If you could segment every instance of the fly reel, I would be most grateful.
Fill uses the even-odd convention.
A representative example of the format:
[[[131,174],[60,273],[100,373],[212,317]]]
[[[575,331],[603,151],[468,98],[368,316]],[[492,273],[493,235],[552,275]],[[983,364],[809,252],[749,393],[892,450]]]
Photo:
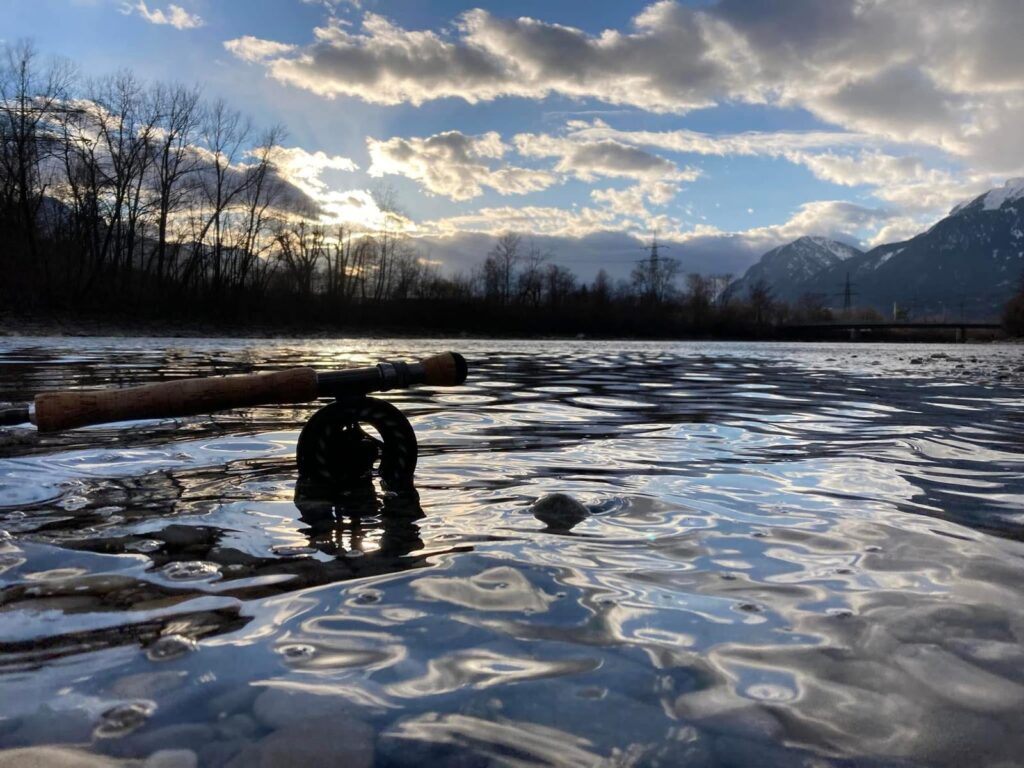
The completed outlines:
[[[374,467],[386,489],[399,492],[411,489],[418,456],[416,436],[407,418],[391,403],[369,397],[341,398],[314,413],[302,430],[298,440],[296,457],[300,481],[305,485],[340,490],[364,487],[372,483]],[[377,434],[371,434],[364,427],[371,427]]]

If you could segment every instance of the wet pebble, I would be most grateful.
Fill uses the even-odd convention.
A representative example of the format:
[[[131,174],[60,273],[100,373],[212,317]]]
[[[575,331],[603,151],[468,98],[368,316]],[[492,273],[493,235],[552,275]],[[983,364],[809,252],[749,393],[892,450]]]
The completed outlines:
[[[248,715],[242,714],[235,714],[227,717],[220,721],[216,727],[217,732],[220,737],[227,740],[232,740],[252,737],[260,730],[259,726],[253,718]]]
[[[142,764],[141,768],[196,768],[198,764],[198,758],[195,752],[189,749],[162,749],[150,755]]]
[[[305,644],[292,643],[278,646],[277,652],[289,661],[301,661],[313,658],[316,654],[316,650],[314,646]]]
[[[160,637],[146,649],[146,657],[153,661],[164,661],[180,657],[196,649],[197,645],[193,639],[177,634],[173,634]]]
[[[150,672],[128,675],[117,680],[110,688],[111,695],[124,699],[149,700],[157,699],[163,694],[176,690],[186,683],[187,673],[182,670],[165,669],[157,672]]]
[[[212,742],[205,745],[199,749],[198,756],[204,768],[222,768],[243,749],[250,745],[250,740],[238,738]]]
[[[283,557],[295,557],[308,556],[316,553],[316,549],[308,546],[290,545],[280,545],[272,548],[272,551],[275,555]]]
[[[771,742],[750,740],[731,736],[719,736],[713,743],[715,765],[758,766],[762,768],[787,768],[793,765],[798,765],[799,752],[793,752],[782,746],[777,746]]]
[[[166,577],[172,580],[178,581],[201,580],[209,580],[220,576],[220,571],[216,564],[205,561],[175,561],[167,564],[161,570]]]
[[[325,765],[337,765],[349,768],[370,768],[374,762],[374,731],[368,724],[353,718],[322,717],[303,722],[298,722],[269,734],[258,742],[245,748],[227,764],[228,768],[275,768],[288,765],[302,766]]]
[[[161,541],[154,539],[144,539],[131,542],[125,545],[125,551],[129,552],[146,554],[154,552],[160,549],[164,545]]]
[[[561,531],[567,531],[590,516],[589,509],[577,500],[565,493],[554,493],[543,497],[535,502],[530,509],[535,518],[546,524],[550,530]]]
[[[361,605],[367,605],[379,603],[383,599],[383,595],[379,590],[366,589],[359,592],[353,596],[352,602]]]
[[[156,709],[156,704],[151,701],[138,701],[120,704],[107,710],[102,714],[100,722],[94,731],[94,736],[98,738],[117,738],[132,732],[143,725]]]
[[[223,718],[230,714],[250,710],[254,701],[261,692],[260,689],[244,684],[224,690],[210,698],[207,704],[207,710],[212,717]]]
[[[107,756],[94,754],[77,749],[49,746],[0,750],[0,768],[110,768],[122,764]]]
[[[213,727],[199,723],[179,723],[158,728],[154,730],[147,729],[121,740],[110,743],[105,748],[114,754],[123,757],[131,757],[139,755],[149,755],[151,759],[164,752],[162,758],[168,766],[177,765],[172,760],[196,760],[195,751],[205,744],[216,740],[216,733]],[[186,752],[192,755],[181,755],[165,754]]]
[[[353,708],[345,699],[330,695],[321,695],[275,687],[264,690],[254,702],[252,713],[256,720],[264,727],[275,730],[289,727],[325,717],[336,718],[338,722],[345,722],[353,715]]]
[[[94,725],[92,717],[81,709],[54,709],[44,703],[39,709],[15,722],[10,730],[0,727],[0,744],[7,747],[36,745],[42,743],[65,742],[87,742],[90,738]]]

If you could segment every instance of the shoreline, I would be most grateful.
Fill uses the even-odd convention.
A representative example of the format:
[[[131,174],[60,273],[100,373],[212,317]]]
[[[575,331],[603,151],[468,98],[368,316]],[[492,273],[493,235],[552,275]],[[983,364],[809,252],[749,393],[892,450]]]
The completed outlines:
[[[317,328],[286,324],[221,324],[209,322],[182,323],[150,320],[130,320],[86,316],[24,317],[0,313],[0,339],[15,337],[38,338],[47,337],[70,338],[156,338],[179,339],[219,338],[234,339],[302,339],[307,340],[354,339],[457,339],[484,340],[491,339],[514,340],[668,342],[821,343],[849,344],[876,343],[904,343],[937,344],[956,343],[949,339],[922,338],[933,332],[894,338],[862,338],[855,341],[823,335],[818,338],[787,338],[782,335],[754,337],[713,336],[669,337],[645,336],[609,336],[585,333],[575,334],[472,333],[467,331],[451,332],[428,328],[380,327],[375,328],[326,326]],[[968,338],[963,344],[1024,344],[1024,339],[1008,337],[1003,331],[986,338]]]

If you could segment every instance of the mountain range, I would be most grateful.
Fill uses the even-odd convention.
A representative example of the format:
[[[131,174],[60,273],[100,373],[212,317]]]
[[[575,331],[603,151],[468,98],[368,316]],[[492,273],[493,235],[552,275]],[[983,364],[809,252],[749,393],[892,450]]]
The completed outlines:
[[[727,288],[725,298],[744,298],[752,286],[763,280],[775,299],[794,302],[811,295],[826,306],[842,309],[848,282],[853,307],[873,307],[889,318],[897,311],[911,318],[996,319],[1024,277],[1024,179],[1016,179],[959,205],[928,230],[905,241],[881,245],[864,252],[843,243],[816,237],[804,237],[768,252],[739,279]]]

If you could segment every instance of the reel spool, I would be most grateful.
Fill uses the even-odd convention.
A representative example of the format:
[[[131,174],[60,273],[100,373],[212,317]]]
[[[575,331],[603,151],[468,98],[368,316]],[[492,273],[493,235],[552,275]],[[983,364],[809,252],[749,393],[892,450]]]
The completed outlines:
[[[298,440],[296,457],[300,479],[304,484],[339,490],[364,487],[372,482],[374,464],[378,463],[378,475],[388,490],[399,491],[411,489],[418,456],[415,432],[407,419],[392,403],[368,397],[337,400],[314,413],[302,430]],[[363,424],[371,426],[379,435],[380,440],[362,429]]]

